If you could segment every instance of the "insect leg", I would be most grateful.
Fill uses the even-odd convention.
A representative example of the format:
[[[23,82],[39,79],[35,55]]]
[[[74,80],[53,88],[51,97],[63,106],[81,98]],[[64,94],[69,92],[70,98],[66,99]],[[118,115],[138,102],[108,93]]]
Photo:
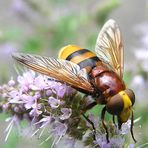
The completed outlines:
[[[86,108],[83,108],[83,112],[87,112],[86,111],[92,108],[96,105],[98,104],[95,102],[93,102],[91,103],[84,107]]]
[[[102,110],[101,114],[101,118],[102,124],[106,132],[106,139],[109,144],[109,136],[108,129],[104,120],[106,109],[106,105]]]
[[[91,101],[91,103],[87,100],[85,100],[89,102],[85,102],[86,104],[87,105],[83,108],[82,109],[81,113],[82,111],[82,115],[88,123],[92,126],[93,132],[93,139],[96,140],[95,136],[96,134],[96,129],[93,122],[84,114],[86,111],[92,108],[96,105],[98,104],[94,101]],[[86,97],[85,95],[84,99]]]
[[[115,120],[115,115],[113,115],[112,118],[114,126],[117,127]]]
[[[114,114],[112,119],[114,124],[115,124],[115,117]]]
[[[92,125],[93,131],[93,139],[96,140],[96,136],[95,138],[96,133],[96,129],[93,122],[86,116],[84,115],[86,114],[82,114],[82,115],[89,124],[90,122],[91,127]]]
[[[132,111],[131,124],[130,130],[131,132],[132,137],[135,143],[137,142],[134,136],[133,132],[133,128],[134,122],[133,124],[134,116],[133,111]]]

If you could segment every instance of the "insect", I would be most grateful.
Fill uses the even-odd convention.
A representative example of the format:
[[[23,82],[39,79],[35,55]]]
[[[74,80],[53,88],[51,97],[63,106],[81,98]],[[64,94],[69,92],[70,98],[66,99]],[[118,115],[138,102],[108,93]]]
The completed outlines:
[[[132,109],[135,102],[135,96],[132,90],[127,88],[123,80],[123,69],[124,65],[123,56],[123,46],[120,29],[115,21],[111,19],[111,20],[107,21],[101,30],[98,36],[96,43],[95,50],[95,54],[93,52],[75,45],[69,45],[64,47],[60,50],[58,60],[50,57],[43,57],[36,55],[25,54],[19,53],[15,53],[11,56],[15,59],[20,63],[30,68],[35,71],[40,73],[54,78],[59,81],[64,82],[70,85],[74,88],[86,94],[94,96],[94,103],[90,104],[89,105],[88,109],[98,104],[104,105],[101,114],[102,124],[106,131],[106,138],[109,143],[109,135],[107,126],[104,120],[106,111],[112,115],[113,115],[113,122],[115,116],[117,117],[119,130],[122,124],[126,122],[131,116],[131,127],[130,127],[132,138],[136,143],[133,133],[133,119],[134,121],[133,109]]]

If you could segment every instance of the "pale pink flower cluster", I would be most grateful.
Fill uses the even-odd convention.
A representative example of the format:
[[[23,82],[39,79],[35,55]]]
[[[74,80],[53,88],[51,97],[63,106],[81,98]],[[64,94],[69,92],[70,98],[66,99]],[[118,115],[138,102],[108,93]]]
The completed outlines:
[[[102,124],[100,120],[93,114],[89,114],[88,118],[92,121],[97,131],[95,135],[92,126],[86,121],[82,115],[81,111],[85,106],[86,101],[88,98],[83,96],[74,89],[67,85],[56,81],[54,79],[41,75],[36,75],[33,71],[29,71],[18,76],[16,82],[12,77],[8,82],[8,83],[0,86],[0,108],[2,111],[11,115],[7,120],[9,124],[6,130],[7,134],[6,141],[12,128],[15,124],[18,128],[20,123],[23,120],[27,120],[30,126],[33,126],[35,130],[32,132],[31,136],[38,135],[39,139],[43,135],[45,131],[50,135],[43,141],[46,142],[52,137],[54,137],[53,143],[51,147],[53,147],[61,142],[68,143],[66,147],[77,147],[80,140],[84,147],[85,146],[94,147],[98,146],[102,148],[106,147],[109,148],[113,146],[117,147],[124,146],[125,141],[124,136],[126,136],[129,132],[130,127],[128,123],[123,125],[121,132],[113,124],[109,124],[108,126],[112,136],[110,136],[110,141],[108,144],[106,139],[105,132],[102,128]],[[29,134],[31,133],[29,130]]]

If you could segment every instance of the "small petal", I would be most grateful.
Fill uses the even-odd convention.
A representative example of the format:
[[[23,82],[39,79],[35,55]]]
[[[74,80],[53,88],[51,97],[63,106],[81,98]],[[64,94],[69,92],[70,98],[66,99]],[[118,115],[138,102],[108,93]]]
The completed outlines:
[[[4,98],[8,97],[8,94],[7,93],[3,93],[2,96]]]
[[[9,106],[9,103],[6,103],[2,105],[3,110],[7,110]]]
[[[41,90],[46,89],[50,86],[46,84],[48,83],[45,82],[45,77],[43,75],[39,75],[39,76],[35,78],[34,83],[32,87],[34,90]]]
[[[135,145],[133,144],[131,144],[127,147],[130,148],[135,148]]]
[[[68,87],[66,89],[66,93],[67,95],[71,95],[75,93],[76,91],[77,90],[69,86],[65,86]]]
[[[14,91],[9,92],[9,94],[11,98],[15,98],[20,96],[19,92],[16,90],[12,90]]]
[[[98,125],[98,122],[100,122],[98,118],[93,115],[95,114],[90,113],[88,116],[89,120],[92,121],[92,122],[94,125],[96,129]],[[88,122],[87,121],[86,126],[91,127],[93,126]]]
[[[69,118],[71,116],[72,112],[73,111],[69,108],[63,108],[62,107],[61,112],[64,114],[60,116],[61,121],[62,120],[65,120]]]
[[[58,136],[64,136],[65,135],[68,128],[67,125],[60,122],[58,122],[54,124],[53,129],[54,134]]]
[[[119,133],[124,135],[129,133],[130,132],[131,120],[126,121],[128,122],[122,124],[121,131],[120,129]]]
[[[35,99],[39,99],[41,97],[41,93],[38,91],[34,93],[36,94],[33,96]]]
[[[8,84],[10,87],[15,85],[15,82],[12,78],[8,83]]]
[[[47,97],[48,96],[51,96],[52,92],[49,88],[46,92]]]
[[[99,145],[100,147],[101,148],[110,148],[110,146],[111,148],[110,143],[107,143],[106,138],[106,137],[103,133],[102,135],[98,134],[96,136],[96,141],[94,141],[94,143]]]
[[[11,103],[21,103],[22,102],[21,99],[20,99],[22,94],[20,94],[22,93],[16,90],[13,90],[9,92],[9,98],[10,96],[9,101]]]
[[[24,85],[22,85],[20,89],[22,92],[28,92],[29,91],[29,87]]]
[[[49,97],[48,100],[48,102],[52,109],[53,108],[54,109],[59,107],[60,103],[60,100],[56,99],[53,97]]]
[[[3,89],[2,85],[1,87],[0,85],[0,91],[4,90]]]
[[[117,137],[115,138],[111,138],[110,140],[110,144],[114,146],[114,147],[118,147],[122,146],[125,142],[125,139],[121,137]]]
[[[46,116],[44,117],[38,122],[34,124],[40,124],[41,123],[40,129],[41,128],[42,128],[46,126],[47,125],[49,125],[50,121],[51,123],[52,117],[50,116]]]
[[[33,84],[30,84],[29,86],[29,90],[30,89],[35,91],[40,90],[38,87]]]
[[[24,76],[18,76],[17,80],[21,86],[23,90],[27,90],[28,92],[29,86],[30,85],[32,85],[34,81],[35,75],[35,73],[33,72],[27,72],[22,75]]]
[[[40,111],[35,108],[31,110],[29,114],[33,117],[35,117],[39,116],[42,112],[43,111]]]
[[[65,139],[65,142],[64,142],[67,147],[67,144],[69,148],[75,148],[76,139],[70,138],[69,139]]]
[[[56,85],[54,88],[56,91],[57,96],[61,98],[63,98],[66,92],[66,86],[61,84],[60,85]]]
[[[35,101],[34,97],[24,94],[23,94],[21,98],[24,103],[25,108],[28,109],[32,108],[32,106],[35,102]]]

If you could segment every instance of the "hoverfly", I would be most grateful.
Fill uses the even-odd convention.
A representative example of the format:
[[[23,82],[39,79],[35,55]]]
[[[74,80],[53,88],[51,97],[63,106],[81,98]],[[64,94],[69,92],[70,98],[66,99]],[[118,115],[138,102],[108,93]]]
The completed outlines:
[[[39,73],[52,77],[58,81],[66,83],[79,91],[89,95],[93,95],[95,103],[89,105],[88,109],[96,104],[100,104],[105,105],[102,111],[101,115],[102,123],[106,131],[106,138],[109,142],[109,135],[107,127],[104,120],[105,115],[106,111],[112,115],[113,115],[113,122],[114,120],[114,116],[117,116],[119,130],[123,122],[124,124],[129,118],[131,115],[131,125],[130,129],[133,140],[136,142],[133,133],[133,123],[134,117],[132,108],[135,102],[135,97],[134,92],[130,89],[128,89],[123,81],[123,69],[124,65],[123,60],[123,46],[120,29],[115,21],[111,19],[111,20],[107,21],[100,32],[97,39],[95,49],[96,54],[93,52],[75,45],[69,45],[64,47],[60,50],[58,60],[50,57],[43,57],[36,55],[25,54],[19,53],[14,53],[12,57],[20,63]]]

